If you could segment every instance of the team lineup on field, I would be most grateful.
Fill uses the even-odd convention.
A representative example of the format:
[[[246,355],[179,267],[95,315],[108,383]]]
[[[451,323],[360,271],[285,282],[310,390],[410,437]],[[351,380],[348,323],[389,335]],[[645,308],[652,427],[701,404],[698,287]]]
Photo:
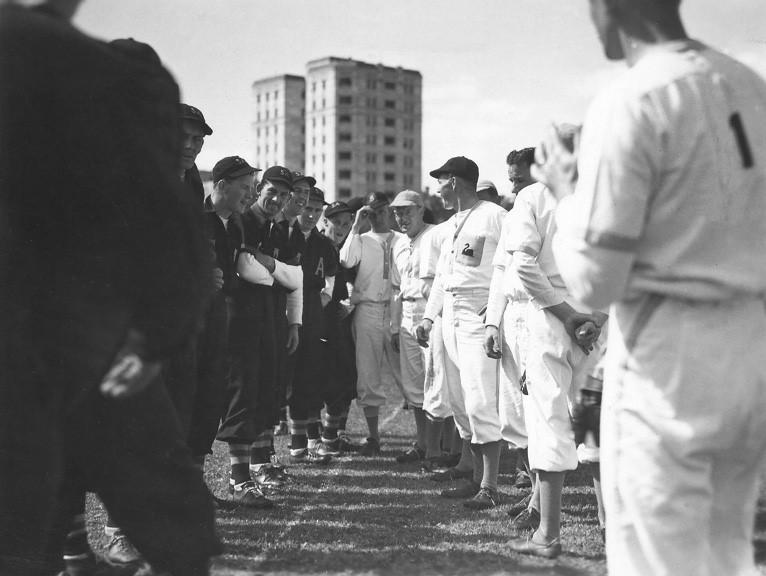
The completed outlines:
[[[686,34],[678,0],[589,0],[590,14],[606,59],[625,62],[627,69],[595,98],[581,124],[555,123],[535,142],[514,142],[497,152],[513,191],[503,198],[467,150],[427,168],[434,190],[328,195],[316,176],[287,165],[253,166],[235,150],[216,161],[206,188],[196,162],[216,123],[181,98],[179,87],[152,46],[129,38],[102,43],[70,24],[80,0],[0,2],[0,246],[0,576],[190,576],[286,573],[721,575],[756,575],[763,560],[763,525],[759,503],[766,448],[766,82],[747,66]]]

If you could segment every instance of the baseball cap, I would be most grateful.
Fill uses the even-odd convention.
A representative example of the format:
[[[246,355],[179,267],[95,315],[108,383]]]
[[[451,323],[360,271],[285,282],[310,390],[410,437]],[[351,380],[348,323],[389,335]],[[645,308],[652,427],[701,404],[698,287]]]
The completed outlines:
[[[437,179],[444,174],[450,174],[464,179],[474,184],[478,182],[479,170],[477,164],[473,161],[463,156],[450,158],[443,166],[430,172],[430,176]]]
[[[365,198],[357,197],[352,198],[346,203],[353,213],[355,213],[365,205]]]
[[[388,198],[384,193],[380,192],[371,192],[365,196],[364,201],[364,205],[369,207],[374,210],[389,204]]]
[[[324,205],[326,205],[325,196],[323,191],[319,188],[312,186],[312,187],[309,193],[309,201],[320,201]]]
[[[491,189],[495,191],[497,194],[497,189],[493,182],[489,180],[482,180],[477,183],[477,191],[485,190],[489,190]]]
[[[396,195],[390,207],[423,206],[423,200],[421,195],[417,192],[410,190],[405,190]]]
[[[198,108],[182,103],[180,106],[180,118],[190,120],[196,122],[201,125],[202,128],[205,135],[210,135],[214,132],[206,122],[204,116]]]
[[[264,181],[268,181],[274,183],[281,183],[287,185],[291,190],[293,184],[292,173],[287,168],[280,166],[272,166],[262,173],[261,180]]]
[[[260,170],[251,166],[242,158],[238,156],[229,156],[218,161],[214,166],[212,172],[213,181],[217,182],[223,179],[230,178],[236,178],[247,174],[251,174]]]
[[[308,182],[311,187],[315,186],[317,182],[316,179],[311,176],[305,175],[298,171],[292,171],[292,181],[293,185],[299,182],[304,180]]]
[[[344,213],[348,213],[352,214],[356,211],[348,204],[342,201],[335,201],[330,204],[326,207],[324,214],[327,218],[340,214]]]

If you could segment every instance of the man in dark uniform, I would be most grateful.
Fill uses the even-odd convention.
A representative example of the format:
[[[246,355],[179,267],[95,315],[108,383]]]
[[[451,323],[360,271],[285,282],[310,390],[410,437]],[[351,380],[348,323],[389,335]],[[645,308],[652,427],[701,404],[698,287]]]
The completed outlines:
[[[351,327],[351,308],[347,283],[353,281],[352,271],[338,265],[330,301],[324,308],[323,335],[321,339],[322,349],[321,356],[326,359],[321,365],[325,367],[318,379],[325,410],[322,416],[322,443],[318,449],[319,454],[336,455],[358,449],[345,435],[346,420],[351,403],[355,396],[357,377],[355,359],[355,350]],[[336,257],[351,228],[354,218],[354,208],[342,201],[336,201],[326,207],[321,223],[321,233],[330,240],[335,249]]]
[[[289,398],[290,461],[320,464],[327,464],[331,460],[329,455],[319,453],[320,443],[319,418],[322,407],[322,393],[315,371],[327,363],[322,356],[322,339],[324,335],[324,308],[331,300],[338,263],[338,255],[331,241],[317,230],[316,225],[320,218],[325,204],[323,191],[314,186],[309,194],[308,202],[298,218],[301,233],[305,239],[305,245],[301,260],[303,272],[303,322],[301,330],[300,342],[295,361],[295,373]]]
[[[302,277],[300,266],[286,263],[296,260],[298,255],[291,253],[287,228],[274,223],[274,218],[282,208],[292,188],[292,175],[286,168],[275,166],[266,170],[258,187],[259,198],[249,211],[242,215],[243,246],[237,259],[237,268],[240,279],[235,291],[230,337],[232,364],[227,396],[228,409],[219,429],[218,439],[229,444],[231,468],[229,491],[235,501],[250,507],[270,507],[271,503],[253,481],[251,470],[259,484],[268,486],[278,483],[280,471],[270,464],[274,421],[278,411],[278,390],[275,374],[277,355],[275,337],[275,325],[278,318],[287,312],[291,331],[295,332],[294,342],[297,349],[297,329],[300,324],[300,308],[286,311],[286,305],[278,301],[281,292],[300,292]]]
[[[49,0],[33,11],[4,3],[0,8],[0,209],[2,216],[0,327],[0,574],[48,574],[60,565],[63,526],[53,521],[64,469],[76,471],[85,487],[95,492],[154,566],[176,574],[207,575],[208,558],[218,551],[211,500],[184,444],[164,389],[153,383],[159,361],[181,348],[198,323],[209,279],[201,237],[173,176],[178,156],[176,108],[179,90],[163,67],[127,57],[105,44],[85,36],[67,23],[79,2]]]
[[[283,207],[274,219],[279,225],[287,228],[290,242],[290,252],[294,254],[302,254],[304,242],[297,219],[307,203],[310,191],[317,181],[312,177],[296,171],[292,172],[293,188]],[[288,342],[289,332],[286,317],[279,317],[276,324],[277,334],[277,381],[279,388],[279,405],[280,409],[278,422],[274,429],[274,435],[287,434],[287,400],[289,389],[294,377],[294,364],[286,350],[292,349],[292,343]],[[286,294],[278,294],[278,307],[280,309]],[[274,453],[272,443],[272,454]]]
[[[228,349],[229,311],[237,281],[235,262],[235,255],[242,242],[242,231],[237,220],[244,210],[246,198],[250,195],[256,170],[238,155],[222,158],[212,169],[214,187],[212,193],[205,201],[205,225],[208,239],[215,251],[216,265],[222,272],[223,284],[211,299],[205,318],[205,325],[197,340],[197,383],[189,434],[189,444],[196,462],[200,467],[204,466],[205,456],[210,453],[225,407],[225,391]]]

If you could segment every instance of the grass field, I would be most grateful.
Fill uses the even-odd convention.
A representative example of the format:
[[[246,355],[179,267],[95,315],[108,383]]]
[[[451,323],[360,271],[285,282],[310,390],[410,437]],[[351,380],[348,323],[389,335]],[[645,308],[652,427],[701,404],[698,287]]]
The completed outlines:
[[[596,504],[587,475],[579,471],[568,475],[563,498],[562,541],[565,551],[556,561],[531,558],[508,552],[504,543],[515,534],[508,524],[507,503],[492,511],[474,512],[465,509],[459,502],[442,498],[437,494],[443,486],[427,480],[415,464],[397,465],[392,457],[410,443],[414,430],[411,414],[396,405],[397,393],[391,390],[392,401],[381,413],[382,456],[375,458],[348,456],[335,459],[328,467],[289,466],[289,471],[296,480],[274,496],[276,509],[268,511],[223,508],[218,511],[218,528],[225,545],[225,553],[214,561],[215,576],[276,575],[448,575],[455,576],[526,575],[597,576],[607,574],[596,514]],[[206,480],[214,493],[224,498],[228,477],[227,446],[217,443],[206,468]],[[766,574],[766,512],[763,501],[759,508],[756,554],[762,573]],[[90,501],[89,530],[97,549],[103,546],[103,513],[96,501]],[[501,465],[500,490],[505,502],[513,501],[524,493],[510,485],[510,477]],[[363,441],[364,427],[360,412],[354,406],[348,428],[357,443]],[[285,436],[277,438],[277,452],[284,462],[287,458],[287,441]]]

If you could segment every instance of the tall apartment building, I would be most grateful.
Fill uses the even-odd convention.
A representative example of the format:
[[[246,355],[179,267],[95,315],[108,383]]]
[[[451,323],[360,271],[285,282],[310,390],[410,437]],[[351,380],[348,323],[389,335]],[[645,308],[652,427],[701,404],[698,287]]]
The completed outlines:
[[[305,149],[305,78],[294,75],[279,75],[254,82],[252,87],[254,106],[254,116],[252,127],[255,144],[254,165],[264,170],[271,165],[282,165],[294,170],[304,171]]]
[[[363,195],[374,190],[393,194],[406,188],[419,190],[421,186],[422,118],[422,75],[416,71],[334,57],[328,57],[308,62],[306,79],[296,76],[279,76],[258,81],[253,84],[256,118],[253,124],[256,146],[255,162],[258,167],[264,168],[275,163],[300,170],[315,177],[319,186],[326,191],[328,201]]]
[[[312,174],[325,189],[329,200],[360,196],[373,190],[393,194],[406,188],[419,190],[421,185],[422,117],[422,75],[417,71],[333,57],[312,60],[307,64],[306,91],[305,161],[306,173]]]

